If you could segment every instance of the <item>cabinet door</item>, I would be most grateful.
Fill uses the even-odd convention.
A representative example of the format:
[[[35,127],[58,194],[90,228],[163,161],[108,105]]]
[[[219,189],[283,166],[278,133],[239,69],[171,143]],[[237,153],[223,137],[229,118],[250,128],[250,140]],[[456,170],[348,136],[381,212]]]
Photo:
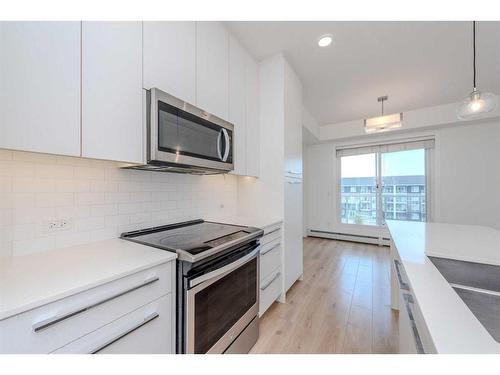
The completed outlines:
[[[303,231],[302,218],[302,179],[285,177],[285,196],[284,219],[284,253],[285,265],[284,269],[285,275],[285,290],[286,292],[303,273],[303,242],[302,235]]]
[[[219,22],[209,21],[211,22],[197,22],[196,33],[196,46],[197,50],[196,57],[196,80],[197,84],[196,97],[196,105],[206,111],[224,119],[228,119],[228,34],[224,26]]]
[[[285,75],[285,174],[292,176],[302,176],[302,87],[298,77],[288,64],[285,64]]]
[[[142,88],[142,26],[140,22],[83,22],[82,27],[82,156],[86,157],[139,163],[143,163]]]
[[[81,55],[80,50],[81,22],[0,22],[0,147],[5,148],[74,156],[80,156],[80,71]]]
[[[260,119],[259,106],[259,65],[248,55],[246,67],[246,167],[247,165],[246,175],[258,177],[260,172]]]
[[[192,104],[196,102],[196,23],[180,21],[156,21],[143,23],[144,43],[143,59],[144,67],[144,88],[149,89],[155,87]]]
[[[246,51],[241,46],[234,36],[230,36],[229,43],[229,121],[234,124],[234,147],[233,154],[235,167],[233,173],[240,175],[246,175],[246,87],[245,76],[247,57]]]

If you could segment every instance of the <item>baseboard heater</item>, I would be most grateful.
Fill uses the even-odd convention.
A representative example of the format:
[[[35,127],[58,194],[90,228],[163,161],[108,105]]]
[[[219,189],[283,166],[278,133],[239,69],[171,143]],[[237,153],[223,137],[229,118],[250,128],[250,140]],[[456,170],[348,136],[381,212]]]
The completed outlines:
[[[309,229],[308,232],[310,236],[314,237],[318,237],[334,239],[355,242],[374,244],[380,245],[389,246],[390,239],[386,237],[381,237],[375,236],[346,233],[326,231]]]

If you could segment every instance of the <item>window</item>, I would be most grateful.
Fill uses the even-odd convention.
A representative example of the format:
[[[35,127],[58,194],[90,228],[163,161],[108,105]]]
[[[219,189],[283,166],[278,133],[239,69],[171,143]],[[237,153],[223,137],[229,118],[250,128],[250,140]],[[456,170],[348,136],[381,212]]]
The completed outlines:
[[[423,148],[412,148],[400,151],[392,151],[390,146],[382,146],[375,152],[357,154],[358,149],[354,152],[340,152],[340,165],[341,185],[340,189],[341,215],[341,222],[345,224],[372,225],[383,225],[385,219],[400,220],[426,221],[426,148],[430,148],[433,144],[423,144]]]
[[[376,190],[376,154],[365,154],[361,155],[346,156],[341,158],[341,181],[342,189],[341,200],[348,199],[349,203],[341,216],[341,223],[348,224],[377,225],[377,215],[373,216],[372,211],[376,212],[377,209],[376,200],[377,195]],[[349,193],[345,192],[344,186],[350,186]],[[358,191],[355,187],[359,187]]]
[[[406,193],[407,191],[407,187],[405,186],[396,186],[396,192],[399,193]]]

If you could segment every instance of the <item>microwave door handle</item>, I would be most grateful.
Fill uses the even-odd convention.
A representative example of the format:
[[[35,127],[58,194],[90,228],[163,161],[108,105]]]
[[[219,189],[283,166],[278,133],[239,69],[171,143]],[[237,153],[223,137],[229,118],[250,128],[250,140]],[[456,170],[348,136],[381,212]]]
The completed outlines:
[[[224,154],[222,160],[224,162],[226,162],[228,158],[231,145],[230,144],[229,134],[228,133],[226,129],[222,129],[222,133],[224,134],[225,143],[224,150]]]
[[[217,152],[219,159],[223,160],[222,159],[221,146],[222,135],[222,131],[220,131],[217,138]]]

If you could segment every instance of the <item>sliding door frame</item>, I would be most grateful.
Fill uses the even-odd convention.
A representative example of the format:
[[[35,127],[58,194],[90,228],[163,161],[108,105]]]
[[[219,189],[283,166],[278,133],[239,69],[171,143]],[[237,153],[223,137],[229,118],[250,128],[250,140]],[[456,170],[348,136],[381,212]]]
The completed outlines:
[[[385,223],[382,202],[382,192],[383,188],[382,183],[382,172],[381,174],[382,156],[383,152],[376,152],[376,192],[377,196],[376,198],[377,210],[376,225],[364,224],[360,224],[342,223],[342,205],[341,201],[342,197],[341,184],[342,178],[341,161],[341,157],[336,157],[337,174],[336,178],[337,182],[335,187],[336,193],[336,207],[337,214],[335,219],[340,227],[355,229],[356,232],[372,231],[386,230],[387,227]],[[430,192],[431,188],[431,168],[432,149],[427,149],[424,150],[425,185],[426,222],[431,221],[431,196]]]

